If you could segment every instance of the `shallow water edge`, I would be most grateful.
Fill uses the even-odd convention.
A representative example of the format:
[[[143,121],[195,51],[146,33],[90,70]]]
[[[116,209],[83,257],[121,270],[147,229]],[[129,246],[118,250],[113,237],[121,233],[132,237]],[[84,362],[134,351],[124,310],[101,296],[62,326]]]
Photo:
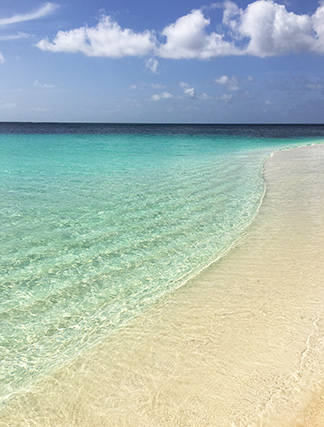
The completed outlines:
[[[264,175],[267,182],[267,191],[258,215],[243,237],[227,255],[137,320],[136,324],[128,327],[73,363],[41,382],[32,390],[12,403],[2,415],[0,425],[18,425],[60,426],[75,425],[202,426],[206,425],[229,426],[285,426],[307,407],[312,396],[319,388],[324,375],[324,345],[323,341],[324,311],[322,294],[323,260],[322,214],[324,205],[323,175],[324,146],[315,146],[279,152],[267,160]]]

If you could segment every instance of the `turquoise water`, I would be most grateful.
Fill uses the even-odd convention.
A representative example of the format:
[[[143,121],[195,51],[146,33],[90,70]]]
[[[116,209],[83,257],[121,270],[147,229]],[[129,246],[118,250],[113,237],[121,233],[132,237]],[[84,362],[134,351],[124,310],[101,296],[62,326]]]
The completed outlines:
[[[178,134],[174,135],[124,134],[0,134],[0,141],[0,323],[0,397],[4,403],[7,398],[106,337],[113,331],[132,320],[167,293],[177,288],[227,250],[252,220],[258,209],[264,190],[262,168],[265,157],[275,149],[306,143],[310,140],[267,139],[232,136]]]

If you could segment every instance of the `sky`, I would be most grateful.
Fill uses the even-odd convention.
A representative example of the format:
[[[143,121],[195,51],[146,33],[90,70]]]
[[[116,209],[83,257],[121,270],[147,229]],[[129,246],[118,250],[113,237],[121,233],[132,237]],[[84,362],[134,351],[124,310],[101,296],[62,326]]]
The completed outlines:
[[[324,123],[324,1],[306,0],[245,0],[210,2],[202,0],[61,0],[50,2],[34,0],[0,0],[0,121],[152,123]]]

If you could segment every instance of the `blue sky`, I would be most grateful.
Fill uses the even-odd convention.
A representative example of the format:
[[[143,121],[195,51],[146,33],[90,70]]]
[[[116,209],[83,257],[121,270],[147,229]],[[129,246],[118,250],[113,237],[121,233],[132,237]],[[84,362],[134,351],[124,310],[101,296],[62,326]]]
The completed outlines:
[[[324,122],[324,3],[311,0],[272,1],[272,0],[208,2],[193,0],[136,0],[67,0],[48,2],[29,0],[2,0],[0,6],[0,121],[128,122],[229,123]]]

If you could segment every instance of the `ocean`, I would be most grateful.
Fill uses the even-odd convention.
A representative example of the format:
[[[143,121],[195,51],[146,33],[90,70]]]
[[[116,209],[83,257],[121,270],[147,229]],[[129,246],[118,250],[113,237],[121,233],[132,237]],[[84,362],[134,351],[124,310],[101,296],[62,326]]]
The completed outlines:
[[[316,143],[323,139],[324,125],[145,125],[121,124],[0,123],[0,355],[0,399],[4,406],[12,397],[77,357],[133,321],[227,252],[256,216],[264,195],[265,186],[262,174],[264,161],[273,152],[281,149]]]

